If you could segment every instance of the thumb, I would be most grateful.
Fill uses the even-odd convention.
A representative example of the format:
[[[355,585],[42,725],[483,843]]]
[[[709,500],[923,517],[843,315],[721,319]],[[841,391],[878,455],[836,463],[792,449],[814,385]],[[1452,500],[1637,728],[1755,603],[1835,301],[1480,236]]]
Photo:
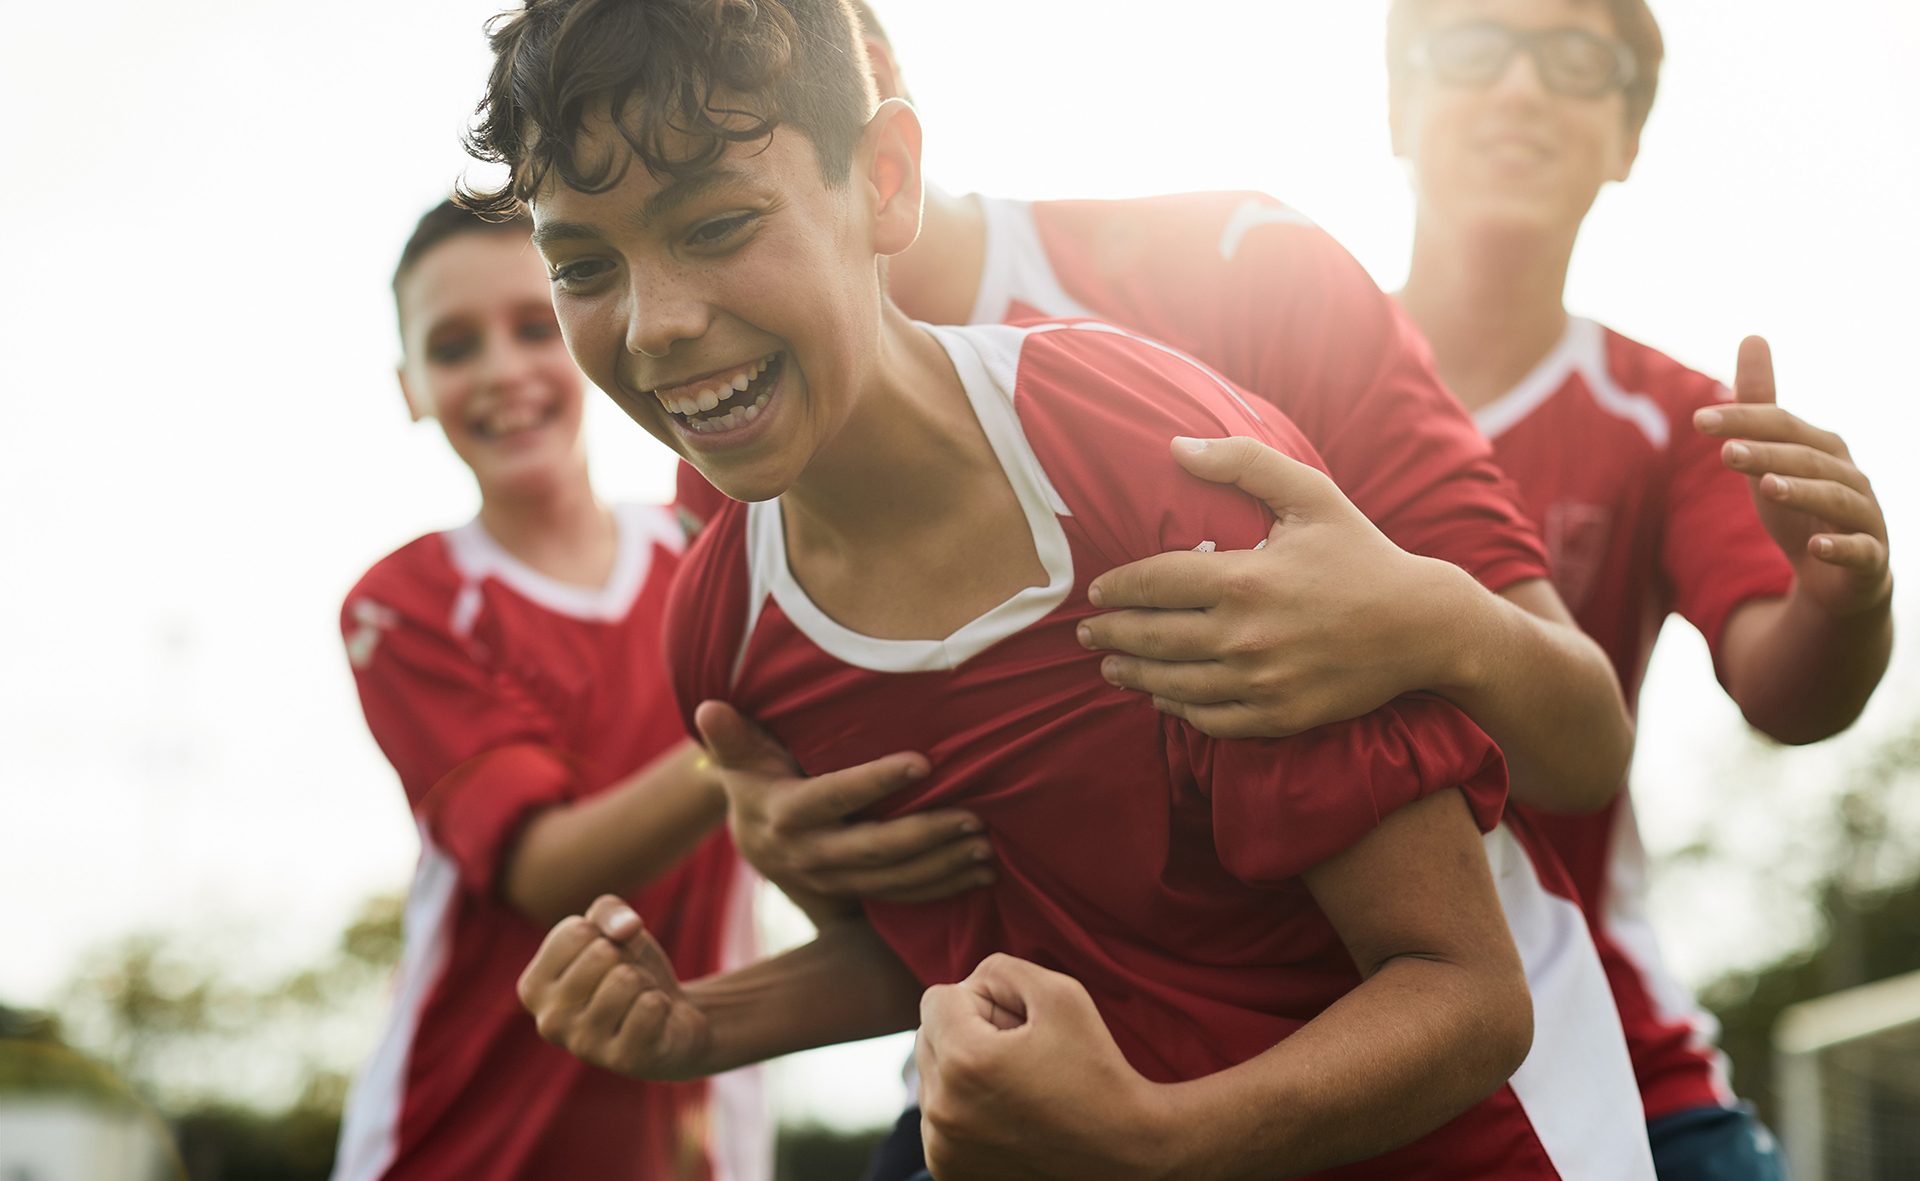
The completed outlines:
[[[696,708],[694,720],[713,761],[722,768],[769,770],[780,772],[796,771],[797,767],[789,753],[775,740],[728,703],[709,699]]]
[[[1749,336],[1740,344],[1734,389],[1736,401],[1743,404],[1775,404],[1777,392],[1770,345],[1762,336]]]
[[[1320,470],[1287,456],[1254,439],[1239,436],[1216,439],[1177,437],[1172,442],[1173,457],[1190,473],[1216,483],[1232,483],[1246,493],[1265,502],[1276,517],[1284,518],[1304,508],[1322,503],[1333,484]]]

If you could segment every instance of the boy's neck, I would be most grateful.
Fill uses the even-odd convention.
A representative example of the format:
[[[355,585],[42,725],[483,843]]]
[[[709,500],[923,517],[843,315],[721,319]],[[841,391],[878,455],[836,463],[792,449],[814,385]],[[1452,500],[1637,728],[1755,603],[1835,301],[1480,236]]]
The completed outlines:
[[[583,457],[547,486],[533,491],[490,489],[483,485],[479,519],[483,528],[508,553],[536,571],[563,583],[597,589],[605,585],[612,572],[618,549],[618,528],[611,510],[596,498]]]
[[[790,570],[821,610],[852,630],[882,639],[941,639],[1024,588],[1047,583],[1021,506],[944,347],[890,304],[884,311],[877,360],[847,422],[781,498]]]
[[[1423,217],[1416,230],[1412,265],[1406,285],[1397,297],[1432,344],[1440,377],[1467,408],[1479,409],[1508,392],[1550,354],[1564,335],[1568,319],[1562,298],[1577,230],[1559,238],[1463,233],[1432,224]]]
[[[909,318],[936,324],[962,325],[969,322],[977,298],[985,262],[986,242],[985,218],[979,202],[972,197],[951,195],[928,183],[924,200],[922,228],[912,247],[888,261],[887,280],[892,300]]]

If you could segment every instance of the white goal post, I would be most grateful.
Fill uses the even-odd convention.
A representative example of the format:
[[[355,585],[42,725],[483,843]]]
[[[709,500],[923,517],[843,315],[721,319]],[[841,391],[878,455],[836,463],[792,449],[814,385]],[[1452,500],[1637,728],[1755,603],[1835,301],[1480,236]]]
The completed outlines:
[[[1781,1134],[1795,1181],[1875,1181],[1920,1178],[1920,972],[1915,972],[1797,1004],[1785,1010],[1774,1029],[1775,1085]]]

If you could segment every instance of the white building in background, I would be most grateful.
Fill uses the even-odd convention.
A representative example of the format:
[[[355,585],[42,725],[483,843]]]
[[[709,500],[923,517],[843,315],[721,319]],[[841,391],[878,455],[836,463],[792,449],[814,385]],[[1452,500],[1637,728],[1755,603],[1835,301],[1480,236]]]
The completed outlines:
[[[176,1176],[162,1130],[151,1117],[130,1108],[104,1107],[77,1095],[21,1093],[0,1093],[0,1181],[169,1181]]]

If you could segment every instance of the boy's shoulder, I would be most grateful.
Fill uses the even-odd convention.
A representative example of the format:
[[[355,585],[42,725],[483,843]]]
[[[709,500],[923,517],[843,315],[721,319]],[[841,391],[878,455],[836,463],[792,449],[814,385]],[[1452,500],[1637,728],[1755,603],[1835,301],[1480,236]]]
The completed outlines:
[[[1270,520],[1263,507],[1233,487],[1206,482],[1188,473],[1172,456],[1174,438],[1250,437],[1323,471],[1318,455],[1288,419],[1187,354],[1129,331],[1099,321],[1077,320],[940,330],[957,362],[971,349],[992,381],[989,393],[974,395],[991,436],[991,398],[1001,396],[1013,411],[1020,443],[1028,450],[1058,513],[1067,517],[1115,564],[1211,540],[1222,548],[1248,548],[1265,536]]]
[[[1606,371],[1621,388],[1655,399],[1670,416],[1683,417],[1690,423],[1693,410],[1730,399],[1732,395],[1723,381],[1692,368],[1656,348],[1601,325],[1598,330],[1602,345]]]
[[[1080,238],[1103,268],[1121,271],[1173,257],[1226,264],[1239,260],[1245,248],[1274,241],[1316,245],[1333,241],[1308,216],[1270,194],[1249,190],[1221,190],[1102,200],[1058,200],[1033,202],[1030,211],[1044,235]],[[1289,227],[1299,232],[1282,237],[1255,232],[1266,226]]]
[[[347,595],[347,605],[362,600],[371,600],[411,615],[433,615],[438,608],[450,606],[461,590],[463,579],[452,558],[444,532],[434,532],[416,538],[378,560],[360,578]]]
[[[747,505],[715,493],[711,513],[686,551],[667,596],[663,624],[668,672],[689,733],[695,733],[691,711],[703,700],[724,695],[730,686],[750,624],[752,589],[747,539]]]

